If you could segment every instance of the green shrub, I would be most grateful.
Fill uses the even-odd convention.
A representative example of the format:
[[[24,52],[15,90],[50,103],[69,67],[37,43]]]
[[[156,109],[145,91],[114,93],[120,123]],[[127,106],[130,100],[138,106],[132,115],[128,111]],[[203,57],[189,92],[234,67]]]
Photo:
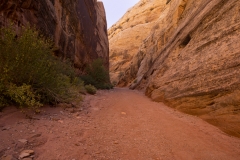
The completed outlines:
[[[114,87],[110,84],[109,78],[109,74],[107,70],[105,68],[101,59],[95,59],[91,64],[87,66],[86,71],[86,75],[81,76],[81,78],[87,86],[88,85],[90,84],[96,87],[98,89],[110,89]]]
[[[81,78],[84,82],[85,85],[89,85],[90,84],[94,86],[98,85],[97,84],[97,82],[92,76],[88,75],[82,75]]]
[[[49,39],[44,38],[35,28],[30,28],[29,26],[21,28],[21,35],[16,36],[16,35],[12,26],[5,28],[0,28],[0,92],[0,107],[12,102],[16,103],[21,106],[26,106],[30,107],[41,106],[41,103],[48,103],[69,102],[77,93],[71,88],[77,88],[82,86],[82,83],[74,84],[74,70],[69,63],[65,63],[59,60],[57,57],[53,56],[53,42]]]
[[[92,94],[96,94],[97,90],[95,87],[90,84],[89,85],[85,85],[85,88],[87,92],[88,93],[94,95]]]
[[[103,61],[101,59],[97,59],[95,60],[90,64],[92,65],[87,66],[87,74],[89,75],[95,80],[100,83],[104,83],[108,82],[108,73],[103,65]]]
[[[0,80],[0,112],[4,107],[5,106],[8,104],[6,99],[3,93],[4,93],[5,89],[5,87],[1,82]]]
[[[14,84],[11,84],[10,82],[9,87],[8,85],[5,93],[4,93],[5,95],[10,97],[13,101],[20,105],[20,107],[29,106],[33,106],[37,108],[43,105],[40,103],[39,102],[40,96],[36,94],[35,94],[30,85],[23,84],[23,85],[18,87]]]

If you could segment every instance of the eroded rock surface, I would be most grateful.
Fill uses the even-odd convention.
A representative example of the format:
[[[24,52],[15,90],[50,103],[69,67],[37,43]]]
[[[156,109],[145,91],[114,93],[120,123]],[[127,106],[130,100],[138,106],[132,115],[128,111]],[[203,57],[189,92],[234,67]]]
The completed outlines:
[[[120,86],[126,86],[131,78],[130,66],[134,55],[136,55],[142,42],[150,33],[152,27],[159,16],[158,13],[162,11],[165,5],[164,1],[154,0],[142,0],[128,11],[121,19],[108,30],[109,37],[110,57],[110,76],[112,83],[117,84]]]
[[[119,79],[121,84],[128,84],[132,81],[131,88],[144,89],[146,94],[155,101],[168,103],[168,105],[184,112],[199,116],[210,123],[215,125],[227,133],[240,137],[240,55],[240,15],[240,1],[236,0],[229,1],[221,0],[201,0],[197,1],[191,0],[172,0],[170,1],[162,1],[164,5],[164,9],[157,11],[158,18],[144,40],[140,43],[140,47],[128,66],[124,71],[126,77]],[[141,31],[141,26],[138,30]],[[110,45],[115,45],[111,44],[111,36]]]
[[[0,6],[0,26],[7,25],[11,20],[16,26],[16,28],[21,25],[25,25],[29,24],[34,25],[42,31],[42,33],[54,39],[56,50],[56,55],[66,58],[70,58],[74,63],[75,67],[78,68],[80,72],[84,70],[85,66],[94,59],[99,58],[103,58],[107,69],[109,64],[108,59],[109,50],[108,47],[108,43],[106,19],[104,8],[102,2],[98,2],[97,0],[71,0],[67,1],[61,0],[40,0],[36,1],[28,0],[23,1],[11,0],[2,0]]]

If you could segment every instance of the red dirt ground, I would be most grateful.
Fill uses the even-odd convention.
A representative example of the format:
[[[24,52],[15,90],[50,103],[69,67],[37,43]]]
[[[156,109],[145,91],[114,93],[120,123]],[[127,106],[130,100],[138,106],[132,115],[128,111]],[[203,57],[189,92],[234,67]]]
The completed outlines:
[[[69,108],[65,106],[53,108],[49,107],[43,107],[40,114],[26,117],[23,113],[13,107],[6,108],[0,115],[0,155],[1,159],[6,159],[12,156],[12,159],[17,158],[22,150],[27,149],[32,149],[35,153],[33,159],[40,160],[120,160],[189,160],[239,160],[240,154],[240,139],[227,135],[214,126],[211,125],[199,118],[179,112],[160,103],[153,102],[140,92],[117,88],[109,91],[98,91],[97,95],[86,95],[81,106],[74,108]],[[26,139],[26,143],[19,142],[20,139]]]

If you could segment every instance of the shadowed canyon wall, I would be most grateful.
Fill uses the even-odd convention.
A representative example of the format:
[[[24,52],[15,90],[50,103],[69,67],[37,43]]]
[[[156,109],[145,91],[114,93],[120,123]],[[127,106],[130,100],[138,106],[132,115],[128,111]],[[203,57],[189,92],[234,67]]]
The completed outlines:
[[[108,70],[109,62],[109,50],[107,32],[107,26],[105,12],[103,3],[96,0],[33,0],[26,0],[22,1],[16,0],[1,0],[0,9],[0,27],[9,24],[9,22],[13,22],[16,27],[29,24],[37,27],[45,35],[52,38],[54,40],[56,49],[56,55],[65,58],[69,58],[73,61],[76,68],[81,72],[85,69],[86,64],[97,58],[103,59],[106,67]]]
[[[114,80],[121,86],[125,86],[129,85],[132,89],[138,88],[144,90],[146,95],[155,101],[164,102],[170,106],[187,113],[199,116],[210,123],[215,125],[227,133],[240,137],[240,36],[240,1],[236,0],[229,1],[225,0],[162,0],[158,1],[142,0],[126,14],[116,25],[120,24],[128,13],[135,13],[141,3],[148,2],[152,8],[148,9],[152,11],[146,16],[153,14],[158,17],[152,23],[150,29],[145,30],[143,26],[137,25],[139,28],[134,31],[129,30],[129,34],[125,28],[121,29],[118,34],[111,36],[113,28],[120,28],[114,25],[109,31],[110,47],[110,56],[113,54],[123,54],[124,46],[134,46],[135,42],[134,37],[141,36],[145,36],[141,42],[137,41],[137,46],[135,47],[127,66],[119,70],[122,65],[117,65],[120,58],[111,58],[110,63],[110,71],[114,70],[121,71],[121,76],[116,79],[112,75],[112,80]],[[118,38],[122,41],[121,48],[122,52],[114,53],[115,44],[119,45],[111,39]],[[130,19],[125,25],[131,26],[131,19],[135,15],[129,15]],[[129,35],[133,34],[131,38],[122,37],[118,36],[124,34]],[[157,4],[161,4],[159,9],[154,7]],[[131,47],[127,49],[132,51]]]

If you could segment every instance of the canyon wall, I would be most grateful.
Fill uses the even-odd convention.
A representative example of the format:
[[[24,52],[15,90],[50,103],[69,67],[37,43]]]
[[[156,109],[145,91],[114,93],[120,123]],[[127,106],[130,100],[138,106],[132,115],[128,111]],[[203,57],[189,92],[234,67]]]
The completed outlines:
[[[13,22],[16,28],[22,25],[27,25],[29,24],[36,27],[46,36],[51,37],[54,41],[56,50],[55,54],[65,59],[68,58],[72,61],[80,73],[83,71],[88,63],[97,58],[102,58],[107,69],[109,65],[109,52],[106,17],[103,3],[96,0],[67,0],[69,1],[61,0],[26,0],[22,1],[16,0],[1,0],[0,9],[0,26],[5,26],[8,24]]]
[[[123,72],[123,78],[119,79],[119,84],[130,85],[130,88],[135,89],[135,88],[144,90],[146,95],[155,101],[159,102],[163,102],[170,106],[183,112],[198,116],[210,123],[217,126],[222,130],[232,135],[240,137],[240,39],[240,1],[236,0],[229,1],[225,0],[159,0],[164,3],[163,9],[159,9],[157,14],[158,18],[153,24],[151,29],[149,30],[147,35],[139,45],[136,53],[134,50],[133,57]],[[116,44],[111,41],[110,36],[110,48]],[[128,25],[132,26],[130,20]],[[132,40],[132,45],[136,42]],[[141,26],[138,31],[141,32]],[[145,2],[143,0],[138,3]]]
[[[163,1],[155,0],[142,0],[128,11],[121,19],[108,30],[109,40],[110,46],[110,77],[113,84],[118,84],[118,86],[126,86],[131,78],[129,67],[135,54],[138,52],[139,47],[142,42],[150,33],[152,27],[159,16],[158,14],[164,9],[165,4]]]

